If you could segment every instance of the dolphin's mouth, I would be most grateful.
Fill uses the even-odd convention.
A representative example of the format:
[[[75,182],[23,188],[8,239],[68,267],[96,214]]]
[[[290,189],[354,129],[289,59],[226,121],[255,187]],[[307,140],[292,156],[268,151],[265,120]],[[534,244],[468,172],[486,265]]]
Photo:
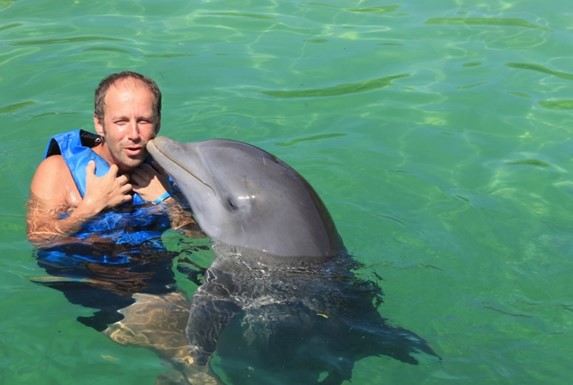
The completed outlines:
[[[203,185],[208,188],[215,194],[215,190],[207,183],[197,175],[190,170],[186,167],[179,161],[177,159],[173,159],[169,154],[161,150],[161,148],[154,143],[154,138],[147,143],[148,150],[153,157],[153,153],[159,155],[176,166],[195,179]],[[155,159],[161,164],[162,163]]]

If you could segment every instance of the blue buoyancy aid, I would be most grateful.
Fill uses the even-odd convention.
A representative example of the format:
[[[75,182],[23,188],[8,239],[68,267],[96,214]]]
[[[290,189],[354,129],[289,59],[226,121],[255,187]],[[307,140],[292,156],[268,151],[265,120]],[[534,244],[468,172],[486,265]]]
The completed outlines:
[[[83,224],[81,230],[72,236],[80,243],[96,235],[100,238],[111,240],[117,245],[129,245],[138,246],[143,244],[157,250],[162,249],[161,234],[170,227],[170,221],[165,204],[150,204],[142,199],[138,194],[134,194],[131,204],[125,204],[112,210],[105,211]],[[86,166],[91,159],[96,162],[95,176],[104,176],[111,166],[91,148],[101,143],[101,137],[78,128],[77,130],[57,134],[51,138],[45,151],[45,158],[54,155],[61,155],[69,168],[80,194],[85,197],[86,189]],[[83,252],[74,253],[70,247],[64,249],[57,247],[47,249],[39,254],[44,258],[66,260],[70,263],[85,261],[113,264],[121,264],[129,262],[130,258],[128,254],[116,255],[106,255],[100,252],[94,255],[90,255]],[[170,178],[171,187],[174,187]]]
[[[52,155],[61,155],[69,168],[76,185],[82,197],[84,197],[86,192],[86,168],[90,160],[95,161],[95,175],[99,177],[103,176],[109,171],[110,167],[109,163],[91,149],[102,142],[102,138],[98,135],[79,129],[71,131],[57,134],[51,138],[46,148],[44,156],[46,158]],[[147,203],[139,195],[134,193],[133,195],[132,204],[136,205]]]

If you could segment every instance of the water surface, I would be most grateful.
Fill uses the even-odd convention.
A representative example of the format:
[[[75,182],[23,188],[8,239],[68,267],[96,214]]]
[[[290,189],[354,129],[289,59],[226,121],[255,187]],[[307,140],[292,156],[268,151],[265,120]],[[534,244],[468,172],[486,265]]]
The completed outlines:
[[[221,137],[250,141],[274,153],[298,169],[313,184],[327,204],[349,249],[365,266],[363,274],[377,273],[385,295],[380,311],[385,318],[426,338],[443,361],[422,358],[416,367],[385,357],[371,357],[356,363],[353,384],[565,384],[572,378],[573,324],[571,215],[573,187],[571,153],[573,95],[572,14],[568,1],[483,1],[447,0],[391,2],[369,1],[159,1],[41,2],[0,1],[0,175],[0,244],[1,254],[0,384],[151,384],[165,370],[159,358],[145,349],[120,346],[75,320],[92,310],[71,304],[57,291],[32,283],[31,278],[45,274],[34,262],[32,247],[26,242],[24,213],[29,183],[50,135],[74,128],[92,129],[93,91],[99,80],[111,72],[130,68],[155,78],[164,92],[163,134],[182,141]],[[175,250],[182,241],[177,234],[167,233],[164,242]],[[175,269],[178,284],[192,293],[194,285]]]

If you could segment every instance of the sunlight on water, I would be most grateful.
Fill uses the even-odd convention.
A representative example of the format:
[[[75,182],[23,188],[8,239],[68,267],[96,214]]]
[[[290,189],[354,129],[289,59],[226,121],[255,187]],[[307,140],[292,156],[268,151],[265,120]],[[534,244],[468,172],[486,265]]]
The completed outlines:
[[[165,94],[161,134],[183,141],[223,137],[251,142],[266,149],[295,167],[316,189],[328,207],[349,250],[362,265],[356,274],[381,286],[384,296],[378,312],[391,323],[421,335],[442,359],[419,355],[419,365],[409,365],[386,356],[365,358],[355,362],[352,384],[566,384],[573,374],[568,358],[573,354],[573,325],[571,216],[573,192],[572,161],[573,111],[570,6],[563,0],[537,1],[451,0],[391,2],[369,1],[272,1],[128,2],[111,0],[98,2],[75,1],[65,5],[56,2],[0,1],[0,121],[0,160],[1,184],[0,227],[2,310],[0,346],[0,384],[76,384],[79,379],[91,384],[150,384],[167,371],[158,355],[142,348],[121,346],[75,320],[94,311],[69,302],[62,294],[33,282],[57,279],[38,267],[26,238],[24,213],[30,180],[50,135],[75,128],[92,129],[93,90],[102,76],[128,68],[155,78]],[[178,255],[173,269],[178,286],[192,295],[198,284],[187,275],[197,266],[208,266],[213,255],[204,244],[197,245],[172,231],[162,237],[168,248]],[[230,378],[221,368],[235,366],[246,384],[255,366],[214,356],[213,365],[223,379]]]

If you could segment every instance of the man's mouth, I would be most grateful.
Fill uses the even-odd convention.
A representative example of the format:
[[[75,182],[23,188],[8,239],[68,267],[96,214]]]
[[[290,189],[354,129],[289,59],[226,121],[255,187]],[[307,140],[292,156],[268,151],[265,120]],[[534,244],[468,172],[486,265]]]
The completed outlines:
[[[125,147],[124,150],[127,155],[131,157],[139,156],[140,155],[145,151],[144,147]]]

